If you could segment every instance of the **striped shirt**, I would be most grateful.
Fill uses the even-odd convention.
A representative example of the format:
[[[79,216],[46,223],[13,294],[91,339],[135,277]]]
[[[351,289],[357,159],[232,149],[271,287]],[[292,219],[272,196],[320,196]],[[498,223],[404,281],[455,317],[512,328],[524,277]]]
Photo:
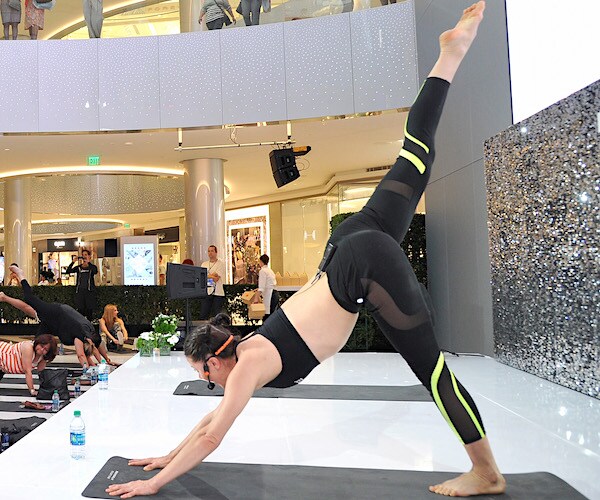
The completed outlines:
[[[205,22],[209,22],[226,16],[225,11],[231,11],[231,7],[228,0],[205,0],[203,4],[200,12],[200,16],[205,15]]]
[[[28,342],[32,344],[32,341],[25,341],[17,343],[4,342],[0,341],[0,371],[13,374],[21,374],[25,372],[22,361],[21,349],[23,344]],[[35,359],[35,353],[34,351],[32,363]],[[37,362],[33,367],[37,367]]]

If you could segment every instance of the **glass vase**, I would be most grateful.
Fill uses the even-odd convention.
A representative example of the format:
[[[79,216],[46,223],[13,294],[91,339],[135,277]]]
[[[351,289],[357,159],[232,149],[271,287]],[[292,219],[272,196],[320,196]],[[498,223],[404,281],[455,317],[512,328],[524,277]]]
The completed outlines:
[[[145,344],[138,347],[139,352],[141,357],[151,357],[153,349],[152,345],[146,344]]]
[[[160,347],[160,355],[163,356],[170,356],[172,346],[169,344],[165,345]]]

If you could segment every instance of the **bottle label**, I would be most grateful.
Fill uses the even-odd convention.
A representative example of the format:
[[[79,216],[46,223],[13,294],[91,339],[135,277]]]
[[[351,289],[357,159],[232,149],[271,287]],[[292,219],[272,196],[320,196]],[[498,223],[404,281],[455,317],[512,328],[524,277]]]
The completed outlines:
[[[108,374],[104,372],[105,373],[100,373],[98,376],[99,381],[108,381]]]
[[[84,446],[85,444],[85,434],[83,433],[75,432],[71,432],[70,435],[70,439],[71,445],[76,446]]]

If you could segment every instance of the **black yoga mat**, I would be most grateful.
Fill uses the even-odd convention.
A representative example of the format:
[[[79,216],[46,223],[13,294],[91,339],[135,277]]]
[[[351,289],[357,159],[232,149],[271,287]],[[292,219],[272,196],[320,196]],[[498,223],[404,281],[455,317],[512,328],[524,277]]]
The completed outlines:
[[[269,388],[262,388],[255,392],[253,397],[264,398],[320,399],[343,400],[403,401],[432,402],[431,396],[423,385],[401,386],[365,386],[343,385],[322,385],[300,384],[285,389]],[[223,389],[217,386],[213,391],[208,390],[206,381],[194,380],[180,383],[174,393],[176,395],[212,396],[223,396]]]
[[[169,499],[186,500],[199,499],[206,500],[261,499],[294,500],[323,499],[332,500],[404,498],[413,500],[428,499],[438,499],[442,497],[428,491],[428,486],[458,476],[456,473],[297,466],[210,463],[204,463],[166,486],[152,499],[161,500]],[[538,472],[523,474],[506,474],[508,487],[505,495],[485,495],[477,498],[492,498],[500,500],[539,500],[562,499],[577,500],[586,498],[559,478],[549,473]],[[109,485],[150,478],[157,474],[159,470],[146,472],[140,467],[129,467],[125,458],[112,456],[82,493],[84,497],[111,499],[105,490]]]
[[[26,385],[26,383],[25,376],[21,376],[16,378],[9,378],[5,376],[5,377],[0,380],[1,385],[2,384],[21,385]],[[33,381],[36,385],[39,384],[39,380],[37,377],[33,377]]]
[[[29,391],[30,390],[25,387],[26,388],[0,388],[0,396],[16,396],[31,397],[31,395]]]

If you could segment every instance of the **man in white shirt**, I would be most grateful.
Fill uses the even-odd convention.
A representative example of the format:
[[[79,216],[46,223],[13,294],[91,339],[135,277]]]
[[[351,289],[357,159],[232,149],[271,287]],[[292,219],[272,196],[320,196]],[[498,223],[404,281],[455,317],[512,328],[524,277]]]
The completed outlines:
[[[279,294],[274,288],[277,284],[275,273],[268,267],[269,259],[268,255],[264,254],[259,258],[260,272],[259,270],[258,287],[254,301],[258,303],[262,295],[263,302],[265,306],[265,315],[263,318],[264,321],[274,311],[279,303]]]
[[[210,245],[207,252],[209,260],[202,263],[201,266],[207,269],[208,279],[208,297],[201,299],[200,320],[206,320],[217,315],[223,308],[225,297],[223,284],[226,272],[224,263],[217,258],[217,247],[214,245]],[[211,279],[213,283],[211,287]]]

